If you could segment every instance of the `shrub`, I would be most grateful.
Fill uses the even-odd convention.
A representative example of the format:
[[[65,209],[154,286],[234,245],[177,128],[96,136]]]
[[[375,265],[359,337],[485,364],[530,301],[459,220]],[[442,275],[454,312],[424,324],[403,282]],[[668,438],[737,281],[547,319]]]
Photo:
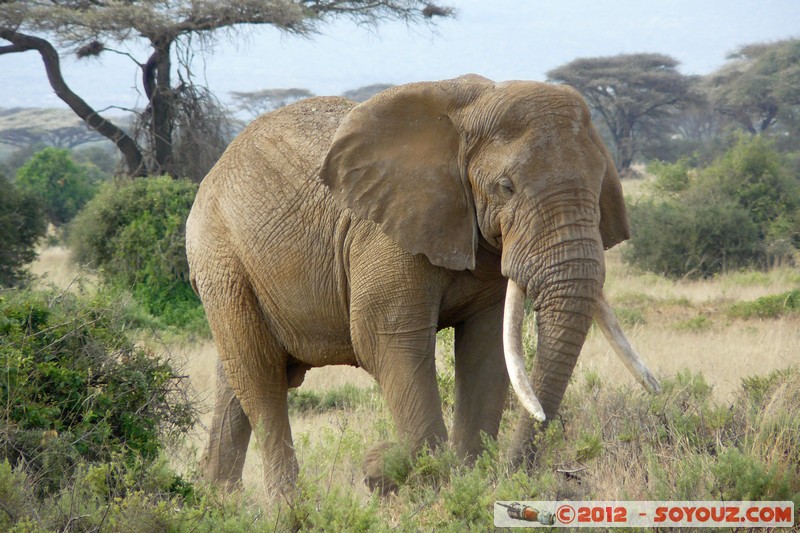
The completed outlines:
[[[654,185],[657,191],[664,193],[679,193],[685,191],[690,186],[690,177],[689,173],[690,169],[688,158],[681,158],[676,162],[671,164],[658,161],[654,161],[648,165],[647,170],[651,173],[655,175],[656,179]]]
[[[788,165],[765,138],[742,136],[727,152],[703,168],[691,171],[688,160],[683,159],[674,164],[652,163],[649,168],[656,176],[654,196],[631,206],[630,214],[633,231],[631,243],[625,254],[625,260],[644,269],[674,277],[707,277],[720,272],[747,267],[765,267],[772,263],[790,260],[800,246],[800,186],[788,169]]]
[[[672,277],[692,276],[697,277],[708,277],[720,272],[764,263],[764,251],[758,228],[743,209],[729,202],[694,206],[671,200],[660,201],[646,199],[630,206],[629,212],[633,234],[629,245],[622,254],[625,260],[646,270]]]
[[[0,286],[13,286],[24,282],[28,276],[23,267],[37,257],[35,247],[38,240],[45,235],[46,226],[43,214],[43,209],[37,198],[27,192],[19,190],[0,173]]]
[[[768,140],[760,136],[748,137],[743,135],[729,151],[702,170],[701,179],[694,193],[699,196],[701,201],[714,194],[723,194],[734,201],[748,212],[750,219],[757,224],[765,236],[776,232],[770,227],[777,222],[789,219],[797,223],[796,213],[800,206],[800,191],[797,180],[791,176],[784,161]],[[794,227],[795,232],[800,228]]]
[[[162,448],[164,435],[186,432],[194,423],[193,409],[185,394],[186,386],[166,360],[150,351],[137,347],[125,334],[125,323],[117,306],[104,302],[85,302],[70,294],[19,291],[5,293],[0,299],[0,373],[0,404],[6,408],[0,426],[0,458],[15,464],[22,463],[35,479],[39,493],[53,493],[81,462],[106,461],[112,458],[153,460]]]
[[[67,150],[48,147],[37,153],[17,171],[16,182],[21,189],[37,196],[43,204],[47,220],[56,226],[60,226],[72,219],[96,192],[95,185],[90,181],[85,168],[75,163]]]
[[[204,330],[206,326],[202,307],[189,282],[189,270],[185,252],[185,223],[197,189],[196,185],[184,180],[174,180],[168,176],[107,184],[76,218],[69,230],[69,241],[76,261],[99,270],[104,281],[112,286],[131,291],[150,313],[161,318],[165,324]]]

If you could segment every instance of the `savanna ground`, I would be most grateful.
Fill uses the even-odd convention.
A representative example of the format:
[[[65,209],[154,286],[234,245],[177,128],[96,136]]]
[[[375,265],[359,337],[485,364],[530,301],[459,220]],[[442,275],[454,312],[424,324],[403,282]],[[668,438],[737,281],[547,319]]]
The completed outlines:
[[[513,425],[514,409],[508,409],[499,438],[474,468],[463,467],[447,449],[411,462],[400,457],[389,463],[396,478],[404,483],[399,493],[384,500],[371,495],[362,482],[361,460],[366,450],[378,440],[391,439],[392,424],[373,379],[362,370],[346,367],[312,369],[291,399],[292,427],[300,465],[300,503],[265,510],[259,458],[252,441],[244,472],[244,503],[234,506],[241,515],[229,517],[225,530],[321,529],[344,530],[398,529],[402,530],[491,529],[493,500],[736,499],[791,499],[800,504],[800,372],[800,305],[777,304],[777,312],[760,309],[773,305],[763,297],[791,294],[800,287],[800,270],[783,266],[767,272],[732,273],[701,281],[672,280],[641,272],[623,263],[619,249],[607,253],[606,295],[644,361],[666,387],[657,398],[647,395],[624,367],[595,326],[589,334],[559,417],[543,437],[540,461],[533,473],[509,472],[501,459]],[[180,468],[191,473],[206,439],[215,385],[215,348],[210,341],[170,341],[170,348],[206,409],[192,437],[170,459]],[[32,271],[61,287],[69,285],[75,277],[63,248],[44,249]],[[438,345],[440,386],[448,415],[452,415],[452,332],[441,332]]]

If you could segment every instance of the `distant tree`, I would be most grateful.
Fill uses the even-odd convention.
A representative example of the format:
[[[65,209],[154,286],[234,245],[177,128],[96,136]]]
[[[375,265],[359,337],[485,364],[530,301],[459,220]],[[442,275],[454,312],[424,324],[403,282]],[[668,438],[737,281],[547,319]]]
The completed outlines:
[[[36,154],[17,171],[16,183],[19,189],[38,198],[44,208],[46,220],[56,226],[60,226],[72,219],[95,192],[95,186],[90,180],[85,169],[74,162],[66,150],[49,147]]]
[[[63,148],[73,148],[86,143],[99,141],[105,139],[96,131],[91,129],[73,113],[67,110],[18,108],[0,109],[0,143],[11,145],[19,148],[32,145],[42,145]]]
[[[89,164],[94,165],[97,169],[108,177],[114,174],[118,162],[117,157],[118,155],[111,145],[105,143],[101,145],[94,145],[80,148],[72,151],[72,156],[74,161],[79,164],[85,165]]]
[[[190,0],[130,0],[123,2],[108,0],[8,0],[0,2],[0,37],[11,44],[0,47],[0,54],[36,50],[42,58],[51,85],[58,96],[91,127],[114,142],[123,154],[129,174],[138,176],[167,173],[174,175],[181,174],[176,165],[177,144],[174,137],[180,129],[175,121],[180,115],[197,118],[197,112],[207,108],[209,93],[198,89],[187,60],[180,63],[180,84],[173,85],[174,59],[179,47],[189,51],[196,43],[211,44],[219,33],[228,30],[228,35],[235,35],[233,28],[249,25],[268,25],[290,34],[311,36],[322,25],[338,18],[348,18],[358,23],[376,24],[390,19],[415,23],[435,17],[452,15],[452,10],[424,0],[236,0],[225,2],[198,2]],[[142,142],[102,116],[69,88],[62,76],[59,54],[51,42],[36,35],[52,35],[59,46],[67,50],[77,50],[78,57],[93,57],[112,50],[107,44],[142,40],[149,48],[147,60],[134,60],[148,102],[142,116],[147,136]],[[182,129],[188,134],[200,133],[191,125]]]
[[[391,84],[373,84],[346,91],[341,96],[356,102],[363,102],[370,98],[376,94],[394,86]]]
[[[306,89],[300,88],[289,88],[287,89],[265,89],[257,91],[245,92],[231,92],[230,94],[237,105],[238,109],[245,111],[255,117],[261,114],[287,105],[298,100],[315,96],[312,92]]]
[[[772,127],[782,118],[790,124],[796,123],[797,109],[800,104],[800,39],[791,39],[768,44],[764,43],[744,46],[728,57],[729,62],[717,71],[706,77],[704,84],[716,110],[736,121],[739,125],[752,134],[762,133]]]
[[[21,167],[37,153],[48,146],[41,144],[36,144],[18,148],[11,152],[4,160],[0,172],[2,172],[11,179],[16,175],[17,170]]]
[[[628,172],[637,150],[637,142],[646,130],[669,128],[669,119],[697,98],[690,90],[692,78],[677,71],[678,61],[668,56],[659,54],[630,54],[616,56],[578,59],[548,72],[547,76],[552,81],[568,84],[581,92],[601,121],[608,129],[616,149],[615,157],[620,173],[624,175]]]
[[[698,162],[698,158],[715,157],[729,120],[715,111],[707,98],[702,97],[702,90],[699,83],[695,83],[692,91],[695,96],[687,104],[662,122],[645,121],[642,133],[642,141],[637,143],[638,152],[647,160],[674,162],[683,157],[691,156],[693,161]]]
[[[36,258],[36,242],[46,234],[46,225],[42,207],[37,198],[32,194],[20,190],[9,180],[0,173],[0,287],[11,287],[25,281],[28,275],[24,267]]]
[[[50,130],[44,130],[37,128],[20,128],[8,129],[0,131],[0,143],[18,147],[41,144],[62,148],[74,148],[83,144],[99,141],[105,139],[95,131],[87,129],[85,125],[70,127],[63,127]]]

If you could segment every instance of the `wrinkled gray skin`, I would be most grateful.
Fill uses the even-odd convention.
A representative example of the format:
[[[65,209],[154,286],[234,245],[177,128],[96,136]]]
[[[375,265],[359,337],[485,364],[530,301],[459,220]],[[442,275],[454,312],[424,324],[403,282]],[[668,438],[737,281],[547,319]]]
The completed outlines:
[[[203,460],[207,477],[233,486],[239,481],[252,426],[260,443],[267,489],[272,496],[291,490],[298,471],[287,411],[287,389],[299,386],[308,368],[335,364],[360,365],[375,377],[387,401],[400,439],[413,450],[447,440],[434,366],[435,331],[455,327],[455,414],[450,439],[459,454],[472,458],[481,451],[481,431],[496,438],[510,381],[502,352],[503,305],[509,279],[526,293],[538,315],[538,352],[531,380],[548,420],[556,414],[587,333],[605,279],[603,251],[628,237],[628,222],[616,170],[590,120],[590,112],[579,94],[570,88],[530,82],[495,83],[474,75],[453,80],[400,86],[384,92],[358,106],[338,98],[314,98],[257,118],[230,146],[201,185],[187,224],[187,248],[192,282],[205,307],[221,360],[218,396],[208,449]],[[385,443],[375,445],[364,463],[369,485],[385,490],[392,487],[381,471]],[[529,417],[521,417],[511,458],[518,463],[530,457],[534,428]]]

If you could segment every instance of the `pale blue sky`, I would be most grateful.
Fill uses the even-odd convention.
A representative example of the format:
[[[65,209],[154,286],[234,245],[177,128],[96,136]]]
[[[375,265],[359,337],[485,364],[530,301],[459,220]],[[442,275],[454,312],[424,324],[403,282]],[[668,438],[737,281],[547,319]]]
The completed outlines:
[[[373,83],[394,83],[445,78],[473,72],[495,79],[544,79],[547,71],[576,58],[639,52],[662,52],[678,59],[685,74],[704,74],[722,65],[727,54],[740,45],[800,36],[800,0],[445,0],[441,1],[458,9],[458,19],[440,22],[434,30],[397,24],[381,25],[377,30],[358,27],[345,21],[322,27],[322,34],[306,39],[283,35],[270,28],[252,29],[237,44],[222,40],[211,52],[195,55],[195,72],[224,101],[230,92],[282,87],[305,87],[317,94],[339,94],[346,90]],[[131,108],[144,103],[137,91],[138,75],[127,58],[107,53],[103,58],[79,62],[65,57],[64,70],[68,83],[92,105],[100,109],[113,104]],[[0,56],[0,107],[63,107],[47,83],[41,61],[34,52]],[[143,62],[147,55],[140,51],[137,55]]]

